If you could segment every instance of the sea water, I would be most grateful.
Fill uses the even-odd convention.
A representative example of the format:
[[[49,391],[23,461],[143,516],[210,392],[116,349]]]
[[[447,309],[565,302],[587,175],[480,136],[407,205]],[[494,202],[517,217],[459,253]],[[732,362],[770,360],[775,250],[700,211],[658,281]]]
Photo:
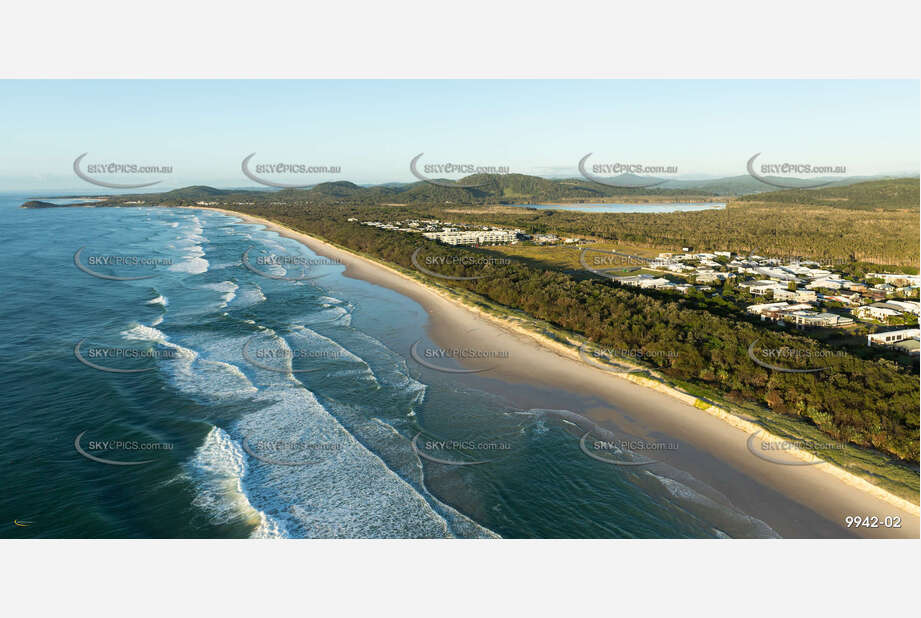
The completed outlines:
[[[0,300],[0,345],[2,398],[0,536],[98,538],[245,537],[366,538],[514,537],[591,538],[775,537],[772,530],[679,470],[663,467],[610,465],[586,455],[580,445],[582,411],[516,407],[500,388],[483,389],[415,362],[409,351],[414,342],[425,339],[426,313],[416,302],[387,289],[342,275],[345,267],[321,258],[300,243],[231,216],[206,210],[158,208],[18,208],[27,195],[0,195],[3,284]],[[438,450],[440,441],[462,444],[457,451]]]

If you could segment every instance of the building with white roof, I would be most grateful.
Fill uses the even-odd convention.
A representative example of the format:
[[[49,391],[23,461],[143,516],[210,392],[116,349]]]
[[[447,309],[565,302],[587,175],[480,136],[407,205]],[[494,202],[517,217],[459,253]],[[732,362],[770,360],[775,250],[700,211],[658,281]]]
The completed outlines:
[[[423,233],[424,237],[435,240],[450,245],[472,245],[495,244],[505,244],[512,243],[517,241],[517,236],[520,230],[504,230],[500,229],[484,230],[453,230],[447,228],[440,232],[431,232]]]
[[[797,326],[817,327],[841,327],[853,324],[853,319],[826,312],[820,312],[801,310],[803,311],[794,311],[786,314]]]
[[[888,300],[885,304],[893,306],[907,313],[912,313],[916,315],[921,315],[921,304],[917,301],[910,301]]]
[[[921,329],[915,328],[883,332],[867,335],[867,346],[877,345],[897,347],[912,355],[917,355],[919,352],[919,340],[921,340]]]
[[[921,283],[921,275],[911,275],[899,273],[868,273],[864,278],[883,279],[886,283],[907,285],[918,288]]]
[[[899,308],[887,306],[887,303],[874,303],[866,306],[859,307],[853,310],[854,315],[864,319],[869,318],[884,321],[892,317],[896,317],[903,314]]]

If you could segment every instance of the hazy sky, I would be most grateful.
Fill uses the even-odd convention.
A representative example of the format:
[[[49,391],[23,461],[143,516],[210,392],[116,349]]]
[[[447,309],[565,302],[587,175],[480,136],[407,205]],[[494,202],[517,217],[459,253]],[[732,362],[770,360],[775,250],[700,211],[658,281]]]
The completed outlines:
[[[408,169],[411,158],[424,151],[422,162],[506,166],[512,171],[548,176],[575,175],[577,162],[585,153],[595,153],[590,161],[679,166],[679,177],[744,174],[747,158],[761,151],[763,161],[847,165],[849,175],[918,172],[919,82],[909,81],[236,81],[0,81],[0,191],[94,188],[74,175],[72,168],[75,157],[88,151],[86,162],[173,166],[172,174],[155,176],[163,189],[192,184],[253,186],[240,170],[241,159],[255,151],[254,162],[342,166],[341,175],[277,177],[280,181],[350,180],[361,183],[415,180]],[[151,177],[97,176],[120,183]]]

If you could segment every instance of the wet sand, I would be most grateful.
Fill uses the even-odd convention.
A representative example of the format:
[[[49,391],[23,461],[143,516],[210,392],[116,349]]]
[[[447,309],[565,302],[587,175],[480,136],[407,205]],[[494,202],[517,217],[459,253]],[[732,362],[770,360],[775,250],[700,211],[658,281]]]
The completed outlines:
[[[530,407],[553,407],[553,402],[590,401],[596,405],[577,411],[603,426],[612,425],[640,438],[679,442],[679,448],[667,459],[669,464],[687,472],[729,498],[737,508],[761,520],[785,538],[869,537],[874,538],[919,538],[919,508],[828,463],[809,465],[782,465],[754,456],[748,444],[754,425],[716,410],[705,411],[690,405],[694,400],[647,380],[648,384],[588,365],[572,350],[547,340],[541,341],[520,329],[466,305],[391,268],[261,218],[232,211],[207,208],[259,224],[301,242],[317,253],[346,265],[346,275],[396,291],[418,302],[429,315],[428,333],[433,341],[441,347],[507,352],[507,359],[463,360],[464,367],[489,370],[477,375],[495,391],[504,390],[512,399],[534,397],[532,387],[545,390],[547,395]],[[846,528],[844,517],[901,517],[901,528]],[[801,464],[810,457],[771,453],[770,457],[794,464]],[[757,438],[752,443],[757,450],[760,443]]]

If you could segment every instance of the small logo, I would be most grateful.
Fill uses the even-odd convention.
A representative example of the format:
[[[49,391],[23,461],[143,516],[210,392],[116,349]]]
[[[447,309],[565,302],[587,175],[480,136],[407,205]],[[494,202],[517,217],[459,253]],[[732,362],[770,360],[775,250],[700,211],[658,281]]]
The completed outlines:
[[[289,367],[276,367],[263,363],[261,359],[272,360],[279,360],[290,364],[294,359],[328,359],[331,355],[316,354],[312,355],[285,349],[272,349],[260,348],[256,350],[255,354],[250,350],[250,346],[259,335],[257,334],[249,338],[244,345],[242,349],[242,355],[245,360],[254,366],[269,371],[286,374],[293,373],[306,373],[318,371],[320,368],[296,369]]]
[[[158,276],[156,274],[152,274],[140,276],[127,277],[108,275],[94,271],[82,263],[81,258],[81,254],[86,247],[79,248],[75,253],[73,257],[74,265],[80,270],[95,277],[106,280],[125,281],[130,281],[147,279]],[[122,265],[129,266],[143,265],[145,260],[136,256],[91,256],[92,261],[102,264]],[[154,260],[147,260],[147,264],[153,264]]]
[[[426,349],[420,353],[420,345],[422,337],[413,343],[410,348],[410,355],[414,361],[425,367],[444,373],[455,374],[473,374],[493,370],[495,365],[479,369],[464,369],[444,367],[429,361],[427,358],[438,359],[471,360],[509,359],[509,352],[499,351],[480,350],[471,348],[458,348],[444,349],[440,348]]]
[[[460,466],[478,465],[488,463],[494,460],[472,460],[468,461],[449,459],[445,459],[433,456],[420,449],[418,445],[418,439],[423,432],[419,432],[413,438],[411,442],[412,449],[416,455],[426,460],[445,465]],[[462,442],[450,441],[442,441],[428,441],[426,444],[434,450],[443,450],[455,452],[463,452],[465,445],[467,449],[474,448],[472,444],[468,445]]]
[[[595,183],[615,188],[630,189],[653,187],[667,182],[667,179],[655,179],[651,182],[643,184],[622,184],[606,179],[595,176],[586,169],[586,162],[593,153],[588,153],[578,162],[578,168],[581,175],[588,180]],[[632,173],[677,173],[677,167],[654,166],[656,167],[627,164],[618,164],[604,164],[592,166],[597,171],[606,171],[610,173],[617,173],[621,174]]]
[[[442,256],[425,258],[430,262],[444,264],[460,264],[466,266],[488,266],[492,264],[502,264],[508,262],[508,260],[484,257],[478,257],[468,256],[456,258],[449,258]],[[466,276],[454,276],[441,274],[426,268],[421,265],[419,261],[419,255],[423,247],[418,247],[411,256],[411,263],[422,273],[442,279],[460,281],[476,280],[484,278],[490,275]]]
[[[255,268],[251,263],[249,253],[255,247],[251,246],[241,255],[241,260],[244,267],[254,273],[264,277],[277,280],[294,281],[304,281],[317,279],[326,276],[327,273],[311,276],[306,276],[292,277],[280,275],[274,275]],[[271,265],[287,266],[296,265],[300,265],[303,273],[310,268],[311,264],[309,259],[295,256],[288,257],[274,256],[256,258],[257,260]]]
[[[329,444],[318,444],[308,443],[296,440],[273,441],[257,440],[255,446],[271,453],[283,454],[294,451],[298,452],[319,451],[333,452],[341,450],[341,445]],[[320,463],[324,459],[315,459],[303,461],[285,460],[269,457],[264,454],[257,453],[251,444],[248,436],[242,440],[242,449],[252,457],[264,463],[282,466],[304,466]]]
[[[621,359],[612,358],[614,355],[606,353],[602,353],[595,357],[587,351],[583,344],[579,349],[579,355],[582,361],[591,366],[612,373],[632,373],[645,371],[644,367],[619,367],[609,364],[610,360],[616,362]],[[600,362],[595,358],[603,358],[606,362]]]
[[[783,163],[779,164],[761,164],[762,172],[777,174],[846,174],[846,166],[820,166],[803,163]],[[769,179],[760,175],[755,171],[754,162],[762,153],[758,152],[748,160],[746,167],[750,176],[765,184],[783,189],[808,189],[817,188],[831,184],[836,181],[832,180],[810,183],[784,183]]]
[[[424,153],[420,153],[411,160],[410,165],[410,171],[416,178],[432,185],[451,188],[459,188],[463,189],[480,187],[485,185],[485,183],[462,185],[455,182],[436,180],[427,177],[418,171],[417,167],[417,163]],[[470,174],[475,173],[478,168],[476,166],[464,165],[445,164],[434,166],[437,170],[447,173],[465,172]]]
[[[769,456],[767,453],[774,451],[785,452],[801,450],[807,450],[811,451],[816,450],[815,446],[805,442],[798,443],[786,441],[776,442],[772,442],[761,440],[761,449],[756,449],[754,443],[762,431],[759,430],[751,434],[747,440],[746,445],[748,449],[752,454],[761,459],[775,464],[791,466],[809,466],[824,463],[821,459],[814,461],[793,461],[777,459]],[[809,454],[816,455],[813,452]]]
[[[109,173],[145,173],[164,172],[168,173],[172,171],[172,167],[147,167],[130,164],[129,165],[112,163],[97,165],[91,165],[88,170],[92,173],[98,172]],[[76,158],[73,163],[73,169],[76,175],[83,180],[92,184],[108,188],[119,189],[132,189],[152,186],[161,183],[159,180],[151,182],[135,184],[122,184],[106,182],[92,178],[82,171],[80,167],[81,161],[89,154],[85,152]]]
[[[88,367],[101,371],[126,374],[142,373],[156,369],[156,365],[137,366],[145,361],[150,362],[165,360],[177,360],[182,356],[179,350],[171,348],[157,348],[151,349],[126,346],[111,346],[91,344],[83,347],[88,338],[83,338],[74,345],[74,355],[77,360]],[[127,367],[114,367],[97,363],[93,360],[121,363],[127,363]]]
[[[299,163],[276,163],[272,164],[256,164],[256,172],[261,173],[288,174],[338,174],[342,169],[338,166],[316,166]],[[241,164],[241,171],[249,179],[266,186],[284,189],[299,189],[309,187],[311,183],[282,183],[265,180],[249,169],[250,160],[257,154],[254,152],[244,158]]]
[[[138,461],[122,461],[107,459],[95,456],[86,451],[81,445],[81,439],[88,431],[84,431],[77,435],[74,441],[74,446],[77,452],[84,457],[93,461],[107,465],[122,466],[134,466],[152,463],[155,459],[150,459]],[[139,450],[142,446],[139,442],[108,441],[104,442],[94,441],[89,442],[91,449],[98,448],[105,450]],[[151,446],[148,444],[143,444],[144,447]],[[167,447],[171,448],[171,445],[162,445]]]
[[[94,363],[85,358],[81,350],[81,347],[87,339],[83,338],[74,345],[74,355],[77,360],[87,366],[100,371],[116,373],[139,373],[153,370],[155,367],[124,369],[108,367]]]
[[[590,449],[587,444],[588,437],[594,432],[590,430],[584,434],[580,440],[579,445],[584,454],[594,459],[611,465],[632,467],[649,465],[658,463],[656,460],[648,459],[644,461],[631,461],[617,460],[599,455]],[[611,442],[597,441],[594,444],[597,450],[610,450],[622,453],[627,451],[624,448],[616,447]]]
[[[652,259],[623,253],[598,249],[582,248],[579,254],[580,265],[587,271],[605,278],[614,280],[614,276],[604,270],[606,269],[636,270],[648,266]],[[587,263],[588,253],[592,254],[590,261],[592,264]]]
[[[751,343],[748,349],[748,355],[751,360],[760,366],[776,371],[794,373],[813,373],[828,370],[828,366],[800,369],[783,367],[768,363],[759,359],[755,353],[755,348],[760,340],[760,338]],[[812,358],[813,354],[806,352],[784,347],[770,350],[766,349],[760,349],[761,355],[771,358],[784,358],[789,359],[804,358]]]

